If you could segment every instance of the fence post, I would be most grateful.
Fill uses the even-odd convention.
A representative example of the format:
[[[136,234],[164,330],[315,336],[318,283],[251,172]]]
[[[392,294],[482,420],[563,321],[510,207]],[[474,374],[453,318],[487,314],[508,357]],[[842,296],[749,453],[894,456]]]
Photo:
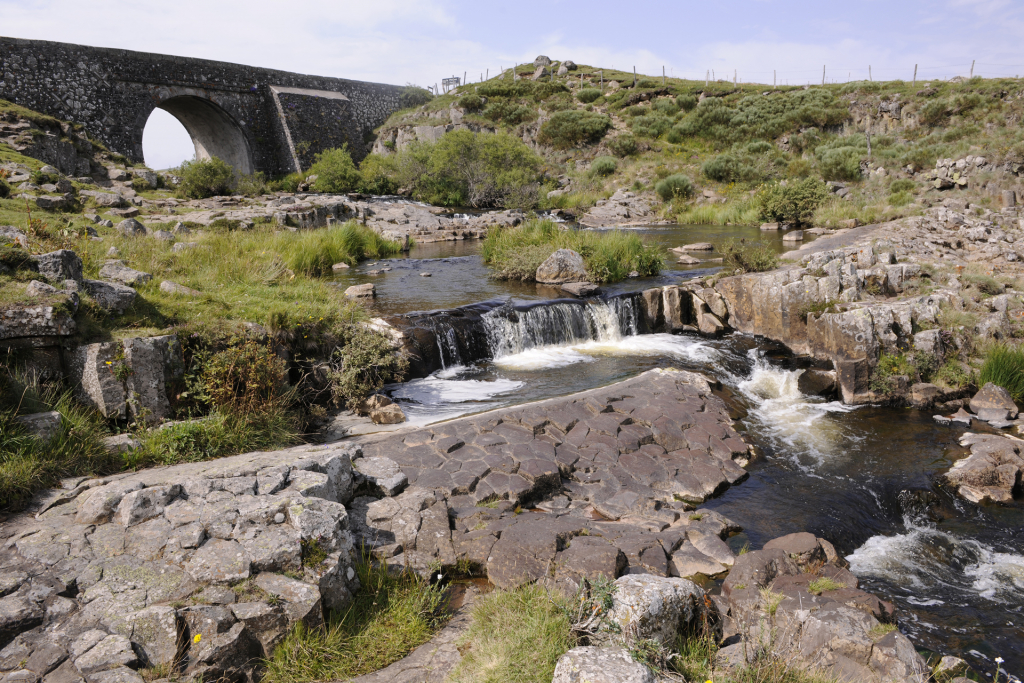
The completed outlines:
[[[773,70],[773,90],[776,89],[777,85],[777,70]]]
[[[663,88],[666,84],[666,74],[665,67],[663,64]]]
[[[636,72],[636,68],[634,65],[633,69],[634,73],[634,78],[633,87],[635,88],[637,84],[637,77]]]
[[[915,64],[913,80],[913,85],[917,86],[916,85],[916,78],[918,69],[918,65],[916,64]]]
[[[734,87],[736,87],[737,83],[737,71],[738,70],[734,69]]]
[[[823,65],[823,71],[822,84],[824,87],[825,83],[826,73],[825,68],[826,70],[826,65]]]
[[[709,85],[710,73],[710,70],[707,70],[706,73],[706,89]]]
[[[869,81],[870,81],[874,80],[872,78],[871,69],[871,65],[869,65]]]
[[[467,76],[467,72],[464,71],[464,75],[462,83],[464,85],[466,84]]]
[[[601,91],[603,94],[603,70],[600,71],[601,79]]]
[[[972,60],[972,63],[970,71],[970,78],[973,78],[973,74],[975,63],[976,60]]]

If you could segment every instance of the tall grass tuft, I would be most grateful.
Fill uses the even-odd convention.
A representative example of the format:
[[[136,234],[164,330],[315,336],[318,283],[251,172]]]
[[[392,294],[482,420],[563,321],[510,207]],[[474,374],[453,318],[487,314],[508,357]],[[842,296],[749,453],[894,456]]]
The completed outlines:
[[[534,279],[537,267],[556,250],[564,248],[574,250],[583,257],[589,278],[594,282],[615,282],[626,278],[635,270],[641,277],[659,274],[662,264],[662,252],[657,246],[646,243],[636,234],[626,231],[561,230],[554,222],[534,220],[513,228],[495,228],[490,231],[483,245],[484,262],[492,266],[494,278],[530,281]]]
[[[369,228],[353,222],[349,222],[339,227],[326,230],[310,230],[297,233],[281,232],[273,246],[291,271],[309,276],[329,274],[334,264],[342,262],[352,265],[365,258],[380,258],[397,255],[402,249],[398,242],[384,238]]]
[[[349,609],[343,614],[333,613],[322,628],[305,629],[301,624],[275,649],[273,658],[266,662],[265,683],[304,683],[308,681],[345,680],[378,670],[405,656],[430,638],[444,622],[445,598],[441,590],[430,585],[410,571],[398,573],[389,572],[386,566],[375,565],[365,558],[356,568],[361,587]]]
[[[732,239],[728,241],[721,246],[720,250],[723,256],[726,269],[739,269],[745,272],[761,272],[771,270],[777,267],[779,261],[778,256],[769,245],[761,242],[748,243],[744,241]]]
[[[1006,389],[1017,403],[1024,400],[1024,349],[1019,346],[997,345],[991,348],[986,355],[978,380],[979,387],[989,382]]]

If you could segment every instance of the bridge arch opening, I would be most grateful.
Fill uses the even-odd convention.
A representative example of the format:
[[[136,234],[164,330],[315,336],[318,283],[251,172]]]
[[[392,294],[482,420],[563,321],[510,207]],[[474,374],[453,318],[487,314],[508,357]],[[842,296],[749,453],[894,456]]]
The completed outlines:
[[[145,123],[142,146],[143,155],[146,165],[155,170],[163,170],[177,167],[184,161],[192,159],[195,151],[191,136],[177,119],[161,109],[154,109]]]
[[[240,127],[228,113],[211,101],[198,97],[186,95],[168,98],[156,106],[174,117],[184,128],[191,140],[194,150],[194,156],[198,159],[220,158],[242,174],[248,174],[254,171],[250,148],[245,136]]]

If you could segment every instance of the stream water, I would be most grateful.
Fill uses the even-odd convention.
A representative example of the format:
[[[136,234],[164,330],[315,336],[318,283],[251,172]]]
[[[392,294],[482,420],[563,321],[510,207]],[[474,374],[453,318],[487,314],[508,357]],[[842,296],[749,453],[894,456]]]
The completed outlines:
[[[737,551],[745,542],[756,548],[777,535],[808,530],[834,543],[849,560],[864,588],[898,604],[901,628],[921,650],[961,656],[981,671],[994,672],[994,658],[1003,657],[1003,672],[1024,673],[1024,508],[1017,506],[975,506],[958,499],[936,483],[936,478],[967,452],[957,442],[963,430],[937,425],[928,413],[875,407],[856,408],[801,395],[796,386],[802,364],[777,345],[736,333],[714,340],[687,335],[637,334],[635,296],[584,305],[552,302],[519,312],[516,322],[497,314],[485,314],[491,359],[467,366],[450,357],[448,367],[432,376],[388,388],[413,423],[425,424],[472,412],[573,393],[618,381],[651,368],[670,366],[707,371],[723,381],[723,394],[740,427],[764,455],[749,465],[750,479],[705,504],[739,523],[745,531],[729,540]],[[533,302],[551,296],[535,287],[489,281],[474,243],[418,246],[407,258],[386,261],[393,269],[375,278],[382,310],[393,313],[453,306],[500,296]],[[722,239],[723,230],[674,226],[643,231],[667,246]],[[612,293],[642,289],[694,273],[680,268],[655,279],[635,280],[610,289]],[[362,267],[345,277],[349,283],[365,280]],[[751,237],[748,229],[736,228],[737,237]],[[420,271],[433,271],[433,278],[420,278]]]

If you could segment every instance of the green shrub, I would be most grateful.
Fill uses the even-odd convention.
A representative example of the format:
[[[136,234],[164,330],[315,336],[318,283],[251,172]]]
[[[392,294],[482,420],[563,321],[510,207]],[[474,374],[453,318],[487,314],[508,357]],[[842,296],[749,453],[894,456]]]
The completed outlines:
[[[915,181],[904,178],[895,180],[890,184],[889,189],[890,193],[894,194],[900,192],[913,192],[916,187]]]
[[[558,149],[567,149],[585,144],[598,142],[611,127],[611,119],[607,116],[599,113],[575,110],[559,111],[542,124],[538,138],[541,143],[549,145]]]
[[[587,104],[592,103],[601,97],[602,95],[601,91],[596,88],[581,88],[577,94],[577,98],[582,102]]]
[[[900,192],[895,192],[890,195],[888,201],[891,206],[899,208],[907,205],[913,202],[913,195],[909,192],[904,191]]]
[[[674,174],[666,177],[656,183],[655,190],[660,197],[666,202],[676,199],[687,199],[693,195],[695,190],[694,186],[691,180],[688,176],[681,174]]]
[[[595,175],[604,177],[613,174],[617,168],[617,163],[615,158],[610,156],[602,156],[596,158],[591,165],[590,171]]]
[[[255,172],[253,173],[240,176],[236,184],[235,191],[240,194],[250,197],[256,197],[268,192],[268,185],[264,172]]]
[[[943,99],[929,101],[918,111],[918,119],[920,123],[930,126],[937,126],[943,123],[948,117],[950,113],[950,105],[948,101]]]
[[[299,185],[305,181],[306,174],[299,172],[295,172],[274,180],[268,183],[268,189],[272,192],[288,192],[293,193],[298,192]]]
[[[340,148],[334,148],[328,149],[316,155],[314,164],[310,168],[307,174],[317,176],[311,187],[317,193],[342,193],[354,191],[358,188],[361,182],[361,176],[347,149],[347,144]]]
[[[732,239],[725,242],[719,250],[722,254],[725,267],[728,271],[738,269],[744,272],[762,272],[774,269],[778,266],[778,256],[770,245],[760,242],[753,242],[749,243],[743,240]]]
[[[434,97],[428,90],[412,85],[407,85],[399,96],[399,105],[402,109],[421,106],[431,101]]]
[[[971,272],[966,272],[961,276],[963,281],[969,285],[977,288],[981,293],[993,296],[998,295],[1003,293],[1005,289],[1003,285],[993,277],[985,273]]]
[[[682,111],[687,112],[692,111],[697,106],[698,102],[697,98],[693,95],[689,94],[682,94],[677,96],[675,101],[677,105]]]
[[[622,158],[636,154],[638,151],[638,144],[636,140],[632,135],[627,134],[625,135],[619,135],[609,139],[606,144],[611,152],[616,156]]]
[[[756,155],[761,155],[772,151],[776,148],[771,143],[761,140],[754,141],[747,144],[744,149],[747,154]]]
[[[513,228],[493,228],[483,243],[483,260],[493,268],[493,278],[532,281],[538,266],[557,249],[566,248],[578,252],[584,258],[589,279],[594,282],[615,282],[625,279],[632,270],[645,277],[660,273],[662,262],[661,250],[656,246],[645,242],[632,231],[608,231],[564,230],[550,221],[533,220]]]
[[[731,153],[725,153],[711,159],[703,164],[701,168],[702,173],[709,179],[720,182],[733,182],[758,179],[761,174],[749,158]]]
[[[32,183],[37,185],[50,184],[55,184],[59,179],[59,175],[55,173],[45,173],[40,170],[35,170],[30,175]]]
[[[851,181],[858,180],[861,176],[860,161],[862,154],[860,148],[850,147],[842,147],[823,150],[819,158],[819,165],[822,176],[825,180],[842,181]]]
[[[325,230],[311,230],[298,233],[282,232],[274,241],[275,252],[293,272],[309,276],[331,275],[333,265],[342,262],[353,265],[366,258],[383,258],[401,253],[401,246],[398,242],[386,239],[371,229],[352,220],[343,225]]]
[[[668,132],[672,126],[671,119],[660,113],[653,112],[646,115],[634,118],[631,126],[634,136],[656,139]]]
[[[670,117],[674,116],[679,112],[680,108],[678,104],[674,100],[665,98],[659,98],[653,102],[652,109],[655,111]]]
[[[267,412],[277,409],[281,402],[286,375],[286,364],[270,349],[250,340],[215,353],[207,359],[202,370],[202,384],[205,395],[213,406],[224,413],[239,415]]]
[[[359,167],[360,178],[359,191],[364,193],[376,195],[387,195],[394,194],[398,188],[397,180],[399,173],[398,159],[393,155],[386,155],[370,154],[365,157]]]
[[[482,110],[485,104],[484,100],[478,95],[474,93],[468,93],[460,96],[456,105],[468,112],[476,112]]]
[[[409,364],[404,356],[393,349],[389,339],[379,332],[357,325],[349,326],[343,342],[333,353],[328,374],[335,402],[340,406],[351,408],[368,396],[379,391],[384,385],[403,380]]]
[[[413,188],[413,197],[436,205],[485,207],[489,206],[526,209],[534,207],[539,199],[539,187],[541,160],[521,139],[504,133],[476,135],[466,129],[445,134],[436,144],[420,143],[411,145],[398,156],[400,186]]]
[[[522,105],[506,100],[489,103],[481,115],[490,120],[496,122],[503,122],[508,125],[517,125],[521,123],[535,119],[538,114],[535,108]]]
[[[235,176],[233,168],[222,160],[216,157],[208,159],[195,159],[183,162],[173,173],[179,178],[177,193],[184,198],[201,199],[226,194],[230,192],[235,180]]]
[[[798,158],[790,161],[787,166],[786,173],[787,177],[792,178],[804,178],[809,176],[813,171],[813,166],[811,162],[805,159]]]
[[[10,187],[8,183],[2,178],[0,178],[0,199],[4,199],[10,196]]]
[[[784,186],[780,183],[772,183],[761,186],[754,195],[754,204],[763,220],[798,223],[807,223],[813,218],[814,212],[829,196],[828,187],[817,178],[811,177],[798,181],[792,181]]]

